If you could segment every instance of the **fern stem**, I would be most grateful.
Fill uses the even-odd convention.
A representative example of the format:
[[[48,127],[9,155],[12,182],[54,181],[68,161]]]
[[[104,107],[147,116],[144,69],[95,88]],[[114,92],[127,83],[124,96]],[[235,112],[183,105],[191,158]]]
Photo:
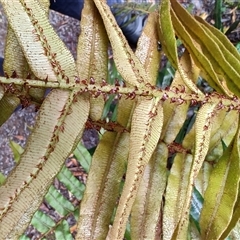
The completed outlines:
[[[38,80],[13,78],[0,77],[0,85],[2,82],[5,92],[13,94],[17,94],[14,91],[16,85],[21,85],[25,87],[25,88],[30,87],[57,88],[73,91],[75,92],[73,97],[86,92],[90,93],[93,97],[97,98],[98,96],[103,95],[107,99],[108,94],[116,94],[116,98],[121,98],[123,94],[128,99],[135,99],[136,96],[146,97],[150,99],[157,97],[164,101],[169,99],[171,103],[175,103],[179,105],[189,102],[193,105],[203,104],[211,102],[216,102],[219,109],[233,110],[240,111],[240,100],[237,96],[229,97],[224,95],[217,92],[209,93],[201,96],[195,93],[188,93],[183,85],[178,88],[174,87],[167,89],[163,90],[149,84],[145,84],[141,88],[135,87],[137,86],[130,87],[114,85],[109,85],[104,81],[101,85],[94,83],[89,83],[85,80],[76,80],[75,83],[55,82]]]

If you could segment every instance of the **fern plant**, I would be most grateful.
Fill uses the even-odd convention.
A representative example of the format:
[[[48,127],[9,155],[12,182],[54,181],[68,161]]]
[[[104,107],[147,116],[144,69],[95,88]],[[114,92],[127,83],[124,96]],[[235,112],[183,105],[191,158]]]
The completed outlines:
[[[106,130],[101,138],[92,159],[86,187],[80,207],[76,239],[123,239],[126,226],[130,226],[131,239],[223,239],[230,235],[236,236],[239,232],[239,103],[240,55],[223,34],[199,18],[194,18],[175,0],[162,0],[159,10],[150,14],[135,52],[132,51],[117,24],[110,10],[103,0],[85,1],[81,24],[82,31],[79,39],[77,60],[76,62],[52,29],[47,18],[48,0],[1,0],[9,22],[4,66],[7,77],[0,77],[1,86],[0,90],[1,124],[19,101],[26,104],[31,100],[39,103],[38,117],[27,146],[17,166],[0,188],[0,230],[2,239],[17,239],[25,230],[51,186],[54,177],[60,172],[65,160],[75,148],[81,136],[86,124]],[[176,71],[171,86],[163,90],[155,86],[161,52],[158,48],[159,39],[163,50]],[[111,44],[116,67],[125,83],[108,84],[105,80],[107,76],[107,57],[108,39]],[[105,122],[100,118],[105,102],[109,94],[115,94],[118,99],[116,122]],[[205,78],[211,87],[217,91],[205,94],[198,88],[196,82],[199,75]],[[191,128],[183,132],[189,107],[195,107],[196,119]],[[186,49],[180,59],[177,53],[176,36],[182,41]],[[50,93],[41,104],[45,88],[54,88]],[[123,188],[121,181],[125,179]]]

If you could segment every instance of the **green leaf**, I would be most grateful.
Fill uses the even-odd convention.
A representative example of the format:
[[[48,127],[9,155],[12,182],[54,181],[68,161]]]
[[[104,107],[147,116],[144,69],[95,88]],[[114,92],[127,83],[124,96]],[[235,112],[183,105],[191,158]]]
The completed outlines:
[[[65,220],[64,220],[60,223],[62,224],[59,224],[55,230],[55,237],[56,239],[67,240],[73,240],[72,233],[71,235],[70,230],[68,222]]]
[[[170,15],[170,1],[163,1],[160,7],[159,21],[160,25],[159,33],[160,40],[164,51],[167,55],[170,61],[177,70],[178,62],[177,44],[176,42],[174,30]]]
[[[221,0],[216,0],[215,3],[214,16],[215,14],[215,27],[220,30],[222,30],[222,13],[223,1]]]
[[[223,139],[221,139],[222,146],[223,150],[223,153],[227,148],[227,146]]]
[[[131,231],[129,222],[128,221],[126,228],[125,234],[124,235],[124,239],[129,240],[131,240]]]
[[[239,41],[236,45],[236,48],[239,53],[240,53],[240,43]]]
[[[208,23],[200,17],[199,16],[195,16],[196,20],[198,21],[212,32],[215,37],[214,38],[215,40],[216,38],[219,43],[219,40],[222,44],[218,45],[223,49],[226,48],[233,56],[239,60],[240,60],[240,56],[239,52],[235,46],[234,48],[234,46],[227,37],[226,35],[222,34],[222,32],[221,32],[213,26]]]
[[[23,235],[18,239],[21,240],[32,240],[30,238],[25,235]]]
[[[102,115],[102,119],[106,119],[110,111],[116,111],[116,107],[114,106],[117,104],[113,104],[114,102],[115,95],[111,94],[112,95],[109,95],[104,107]],[[111,119],[113,121],[117,119],[113,119],[113,117],[112,116]]]
[[[87,149],[80,143],[79,143],[73,153],[74,153],[74,154],[76,158],[87,173],[88,173],[90,168],[91,162],[92,157],[91,156]]]
[[[40,233],[45,233],[47,232],[55,226],[56,224],[52,218],[51,218],[46,214],[41,211],[38,210],[33,216],[31,223]]]
[[[118,71],[117,70],[116,65],[113,58],[111,59],[109,59],[108,65],[110,65],[111,66],[109,70],[108,71],[108,83],[113,84],[115,83],[116,79],[121,80],[122,80],[122,78]]]
[[[49,204],[50,205],[62,216],[64,216],[75,209],[71,202],[70,202],[53,186],[52,185],[49,189],[48,193],[46,194],[45,198]]]
[[[159,35],[161,43],[163,46],[164,51],[173,65],[179,72],[180,75],[186,86],[194,92],[199,94],[201,96],[201,92],[196,86],[191,79],[187,76],[185,71],[183,69],[182,64],[180,64],[178,58],[177,43],[174,30],[170,12],[171,6],[171,4],[169,0],[163,0],[160,6],[159,23],[160,24],[159,31]]]
[[[0,172],[0,186],[5,182],[6,178],[7,177],[3,176],[5,175]]]
[[[73,214],[76,220],[77,222],[79,218],[79,207],[78,207],[74,210]]]
[[[231,24],[230,26],[225,33],[226,36],[232,32],[237,28],[239,23],[240,23],[240,20],[238,20],[232,23]]]
[[[200,232],[199,221],[203,203],[204,200],[202,196],[198,190],[194,187],[193,192],[191,204],[190,215],[192,218],[199,232]]]
[[[188,239],[190,239],[194,240],[201,239],[200,233],[198,227],[197,229],[196,223],[190,215],[189,223],[188,234]]]
[[[5,94],[0,100],[0,110],[1,108],[0,115],[0,126],[9,118],[14,111],[16,107],[20,104],[20,99],[13,95],[12,96]]]
[[[171,65],[172,64],[168,61],[166,64],[166,65],[167,66],[160,70],[160,71],[158,75],[157,82],[157,86],[163,89],[166,89],[164,88],[169,87],[173,79],[175,72],[175,71]]]
[[[171,5],[173,10],[172,15],[177,22],[176,15],[181,24],[185,27],[180,32],[176,25],[174,26],[177,32],[180,33],[180,37],[183,41],[190,53],[191,52],[187,45],[194,43],[192,42],[197,42],[195,48],[200,48],[202,52],[208,59],[211,63],[211,66],[219,78],[217,82],[219,86],[218,87],[222,86],[223,91],[228,87],[233,93],[239,96],[240,92],[238,85],[238,80],[236,80],[240,78],[239,71],[240,73],[240,67],[238,63],[238,60],[230,50],[229,52],[229,46],[233,46],[229,41],[224,45],[216,36],[205,24],[201,24],[194,19],[177,1],[171,0]],[[187,33],[190,34],[193,39],[189,41],[184,41],[183,39]],[[224,36],[224,34],[218,31],[220,35]],[[198,59],[199,59],[199,56],[195,55]]]
[[[21,155],[24,151],[24,150],[20,145],[13,141],[10,141],[9,143],[11,148],[13,152],[14,157],[14,161],[17,163],[19,162]]]
[[[57,176],[57,177],[67,188],[78,200],[82,199],[83,193],[85,189],[85,185],[80,182],[71,172],[69,169],[64,166],[63,167],[61,171]]]

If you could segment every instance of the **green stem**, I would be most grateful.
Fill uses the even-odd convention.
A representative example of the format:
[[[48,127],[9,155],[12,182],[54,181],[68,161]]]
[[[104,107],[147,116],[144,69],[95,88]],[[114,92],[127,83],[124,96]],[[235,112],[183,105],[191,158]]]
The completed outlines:
[[[214,13],[215,17],[215,27],[220,30],[222,31],[223,30],[222,27],[222,11],[223,1],[221,0],[216,0],[215,3],[215,12],[214,10],[215,14]]]

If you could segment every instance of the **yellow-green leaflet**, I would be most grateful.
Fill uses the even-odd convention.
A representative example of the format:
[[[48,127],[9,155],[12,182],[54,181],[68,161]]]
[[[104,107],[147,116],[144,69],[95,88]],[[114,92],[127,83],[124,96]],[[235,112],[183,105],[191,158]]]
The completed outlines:
[[[81,239],[85,240],[90,239],[105,239],[107,235],[110,221],[112,216],[111,214],[114,208],[119,192],[120,183],[125,170],[125,167],[128,154],[129,133],[119,133],[105,132],[93,156],[90,171],[88,177],[87,186],[84,195],[84,197],[81,202],[78,229],[77,239]],[[125,148],[125,151],[121,150]]]
[[[126,228],[126,223],[136,196],[138,190],[139,184],[143,176],[144,170],[154,151],[160,137],[162,127],[163,117],[163,112],[162,107],[158,99],[153,98],[152,100],[148,100],[139,98],[132,119],[132,123],[130,137],[129,154],[127,170],[125,183],[121,197],[119,203],[114,221],[114,222],[109,235],[110,239],[122,239]],[[145,124],[138,124],[141,122],[145,122]]]
[[[240,55],[223,34],[198,17],[194,18],[175,0],[161,0],[159,11],[151,12],[153,5],[143,3],[138,5],[133,3],[117,6],[114,15],[105,0],[86,0],[81,15],[81,34],[78,39],[78,55],[76,61],[56,34],[50,24],[48,17],[49,0],[0,0],[8,19],[8,32],[4,68],[7,76],[0,77],[0,125],[6,120],[20,100],[24,105],[37,104],[39,108],[35,126],[31,130],[32,134],[23,153],[13,149],[16,167],[7,178],[0,176],[0,239],[18,239],[30,223],[42,234],[40,238],[48,238],[54,234],[57,238],[71,238],[72,229],[65,220],[72,212],[77,221],[75,238],[85,240],[99,239],[116,240],[131,239],[142,240],[239,239],[240,200],[239,129],[240,95],[239,91],[240,69]],[[83,160],[79,149],[73,152],[88,174],[86,187],[76,181],[73,175],[64,165],[76,145],[81,145],[81,134],[86,127],[99,132],[99,142],[92,156],[85,150]],[[138,20],[138,14],[144,14],[148,18],[138,41],[136,51],[132,50],[113,16],[128,16],[126,25]],[[44,198],[60,215],[60,220],[49,224],[41,218],[46,214],[34,215]],[[68,188],[71,198],[66,200],[62,194],[55,191],[58,197],[52,198],[53,181],[55,177]],[[166,67],[160,72],[163,57],[169,58]],[[50,94],[44,99],[42,95],[46,88],[51,88]],[[178,51],[178,44],[183,44],[184,53]],[[47,232],[38,229],[38,222],[42,225]],[[81,201],[80,206],[75,205],[75,197]],[[110,62],[108,56],[109,46],[112,54]],[[103,109],[106,119],[100,119]],[[80,212],[79,217],[75,215],[77,208]],[[65,201],[67,210],[62,210]],[[106,109],[103,102],[108,99]],[[68,174],[58,173],[62,169]],[[62,230],[62,237],[58,235]]]
[[[161,3],[160,8],[159,21],[160,27],[159,31],[160,35],[160,39],[163,44],[167,50],[165,51],[169,53],[169,57],[173,64],[177,69],[179,71],[180,75],[182,78],[187,87],[192,90],[192,91],[201,95],[201,91],[197,88],[193,81],[189,79],[187,75],[184,71],[178,59],[177,46],[174,29],[173,26],[170,13],[170,1],[168,0],[163,0]]]
[[[27,77],[27,75],[32,75],[31,71],[28,64],[23,52],[20,44],[17,37],[15,35],[14,31],[10,25],[8,25],[8,27],[6,39],[6,44],[4,52],[4,72],[5,72],[10,76],[15,72],[18,76]],[[48,14],[49,10],[49,5],[50,5],[49,1],[43,0],[39,0],[40,5],[41,5],[44,10],[46,15]]]
[[[174,67],[177,68],[178,66],[178,58],[176,41],[173,27],[169,12],[170,12],[170,3],[168,0],[164,0],[161,5],[160,8],[159,20],[160,28],[159,28],[161,44],[162,44],[163,48],[166,48],[166,52],[170,53],[169,54],[168,57],[171,61]]]
[[[203,25],[210,30],[212,34],[211,37],[213,37],[214,40],[218,41],[219,46],[222,50],[225,49],[236,58],[237,58],[238,61],[240,61],[240,55],[236,47],[234,47],[234,46],[227,37],[227,36],[213,26],[211,25],[200,17],[199,16],[195,16],[195,19],[201,23]]]
[[[157,233],[160,213],[162,206],[162,197],[164,193],[166,185],[167,177],[167,163],[168,151],[167,147],[165,143],[159,143],[155,151],[145,169],[143,177],[131,212],[131,226],[130,224],[131,232],[131,239],[155,239]]]
[[[85,79],[89,80],[94,76],[98,76],[93,81],[100,84],[102,81],[107,79],[108,71],[108,40],[106,32],[100,15],[93,1],[86,1],[83,8],[81,16],[81,32],[80,36],[78,40],[77,59],[77,68],[80,79]],[[90,113],[90,118],[96,121],[100,119],[102,115],[102,111],[104,106],[104,101],[103,96],[99,96],[97,99],[93,98],[90,99],[91,106]]]
[[[102,17],[109,39],[113,49],[113,55],[117,68],[119,72],[126,82],[135,86],[140,86],[141,83],[146,82],[150,82],[147,74],[138,58],[135,55],[129,45],[122,32],[118,26],[107,4],[103,1],[98,0],[94,0],[95,3]]]
[[[224,88],[228,87],[234,94],[239,95],[238,82],[240,78],[240,66],[239,61],[232,53],[227,50],[229,49],[222,45],[221,41],[217,40],[213,33],[206,27],[198,22],[175,0],[171,0],[171,5],[173,10],[178,17],[178,20],[184,25],[185,31],[189,33],[192,37],[199,45],[202,51],[207,58],[210,62],[216,74],[220,75],[219,77],[220,83]],[[225,41],[225,44],[230,44],[230,43]]]
[[[238,128],[238,124],[239,114],[237,111],[232,111],[228,112],[224,109],[217,112],[219,113],[213,117],[214,124],[212,128],[211,135],[211,139],[207,156],[206,155],[206,160],[209,161],[217,161],[222,154],[223,154],[223,150],[222,141],[228,146],[232,141],[236,133]]]
[[[189,220],[189,214],[191,199],[192,191],[194,182],[201,168],[209,147],[210,138],[212,123],[212,119],[215,114],[214,109],[216,104],[207,103],[202,106],[198,112],[196,120],[195,137],[195,145],[194,150],[193,161],[189,178],[189,182],[185,201],[184,205],[182,209],[181,218],[178,227],[177,231],[175,233],[177,238],[184,239],[187,237],[187,232]]]
[[[239,223],[240,211],[240,199],[239,194],[238,192],[238,197],[236,202],[234,208],[231,220],[224,232],[221,236],[223,239],[229,236],[233,239],[238,239],[240,235],[240,227]]]
[[[169,104],[169,103],[173,100],[169,99],[163,103],[164,115],[164,125],[161,135],[161,139],[163,139],[165,143],[169,144],[173,142],[182,127],[183,124],[186,119],[187,113],[189,107],[189,103],[178,102]],[[174,78],[171,84],[171,87],[176,91],[184,89],[186,92],[190,92],[190,89],[186,88],[185,90],[184,82],[178,70],[177,70],[175,74]],[[184,69],[188,74],[189,78],[193,75],[191,70],[194,68],[189,55],[186,51],[181,58],[180,61]]]
[[[178,153],[175,157],[173,165],[169,174],[165,198],[166,196],[166,201],[164,206],[163,219],[163,239],[172,239],[173,234],[181,218],[181,210],[185,204],[185,200],[187,196],[187,190],[189,182],[189,176],[193,157],[189,154],[182,154]]]
[[[6,121],[13,112],[15,108],[19,105],[20,101],[18,97],[14,96],[10,96],[6,94],[0,99],[0,109],[1,107],[0,116],[0,126]]]
[[[206,161],[204,161],[202,167],[199,172],[197,177],[195,181],[195,186],[196,188],[200,193],[204,198],[204,195],[208,185],[210,175],[213,168],[212,164]]]
[[[1,222],[0,226],[1,236],[4,239],[15,239],[19,237],[30,222],[32,216],[39,206],[51,183],[54,177],[60,170],[66,158],[72,151],[82,134],[89,112],[89,102],[84,95],[76,96],[75,91],[61,90],[53,90],[46,98],[39,111],[36,123],[28,144],[20,160],[19,164],[13,171],[10,176],[0,188],[1,201],[0,206],[0,214]],[[72,56],[58,37],[50,25],[45,11],[38,1],[5,1],[1,1],[11,26],[31,69],[36,76],[44,81],[57,81],[72,82],[77,74],[75,64]],[[42,4],[48,4],[45,0]],[[59,55],[54,53],[61,51]],[[22,32],[23,27],[27,30]],[[48,43],[47,38],[52,40]],[[78,127],[76,127],[76,122],[78,122]]]
[[[143,65],[149,77],[149,79],[145,79],[145,83],[148,80],[150,84],[155,85],[158,72],[159,64],[159,60],[161,56],[161,55],[160,51],[157,51],[158,39],[158,27],[157,23],[158,19],[158,16],[156,12],[153,12],[149,14],[147,22],[140,37],[138,41],[137,50],[136,48],[135,54],[136,56]]]
[[[203,54],[201,49],[194,39],[191,36],[185,29],[184,26],[177,16],[173,10],[171,10],[171,14],[173,23],[175,28],[174,28],[178,37],[183,41],[184,45],[188,50],[194,60],[196,64],[202,71],[206,77],[207,80],[210,85],[211,86],[219,92],[224,92],[228,94],[229,95],[231,95],[231,92],[227,89],[224,88],[221,83],[217,76],[216,72],[215,72],[211,63],[204,54]]]
[[[14,31],[16,37],[29,64],[31,69],[36,76],[41,79],[48,79],[48,81],[63,81],[68,78],[74,80],[74,72],[76,72],[74,60],[70,52],[66,48],[63,42],[59,40],[59,38],[53,29],[48,20],[46,13],[38,1],[27,0],[23,1],[17,0],[2,0],[1,2],[8,19],[9,23]],[[62,70],[64,70],[65,79],[61,77]],[[54,54],[61,51],[61,54]],[[23,33],[22,29],[26,29]],[[51,38],[51,41],[46,40]],[[59,61],[60,65],[57,65]],[[33,46],[35,47],[28,47]]]
[[[240,156],[239,151],[239,128],[235,137],[234,142],[227,147],[224,151],[222,156],[212,171],[206,191],[205,195],[205,199],[202,210],[200,220],[200,224],[202,236],[203,239],[220,239],[225,230],[228,226],[231,220],[233,214],[234,206],[238,196],[240,175],[240,169],[239,160]]]
[[[19,165],[15,168],[11,174],[11,178],[7,178],[6,182],[0,187],[1,202],[0,205],[0,218],[1,222],[0,226],[1,236],[4,239],[15,239],[22,234],[29,223],[33,214],[38,208],[54,177],[60,170],[66,158],[71,152],[82,133],[84,125],[87,119],[89,108],[88,101],[81,96],[78,99],[80,100],[70,105],[72,113],[69,113],[70,107],[67,103],[71,98],[71,92],[60,90],[54,90],[49,94],[41,108],[36,124],[36,127],[30,137],[30,142],[22,156]],[[75,123],[77,120],[79,125],[78,131],[76,130]],[[60,129],[64,128],[64,134]],[[61,112],[62,108],[66,110]]]

